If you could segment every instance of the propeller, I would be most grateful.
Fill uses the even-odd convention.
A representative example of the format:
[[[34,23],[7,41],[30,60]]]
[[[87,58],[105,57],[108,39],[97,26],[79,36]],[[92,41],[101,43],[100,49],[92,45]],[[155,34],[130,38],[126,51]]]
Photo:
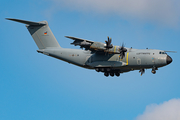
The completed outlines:
[[[124,46],[124,42],[119,50],[121,59],[122,60],[125,56],[125,52],[127,52],[127,50]]]
[[[113,48],[112,43],[111,45],[112,39],[108,37],[108,41],[104,41],[106,42],[106,47],[105,45],[106,49],[108,49]]]

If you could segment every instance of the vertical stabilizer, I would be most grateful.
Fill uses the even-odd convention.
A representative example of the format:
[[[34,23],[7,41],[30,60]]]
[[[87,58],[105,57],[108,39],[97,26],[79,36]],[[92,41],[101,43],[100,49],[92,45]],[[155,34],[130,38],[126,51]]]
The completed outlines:
[[[48,22],[47,21],[35,22],[28,21],[16,19],[12,19],[8,18],[6,19],[10,20],[26,24],[26,26],[34,40],[37,45],[39,49],[45,49],[49,47],[60,47],[60,46],[52,32],[48,25]]]

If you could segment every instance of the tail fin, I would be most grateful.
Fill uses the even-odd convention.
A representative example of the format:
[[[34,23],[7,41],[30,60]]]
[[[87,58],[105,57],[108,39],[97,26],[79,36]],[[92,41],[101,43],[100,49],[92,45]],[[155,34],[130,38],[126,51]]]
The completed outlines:
[[[7,18],[5,19],[10,20],[26,24],[26,26],[34,40],[37,45],[39,49],[44,49],[50,47],[60,47],[59,43],[57,41],[48,25],[48,22],[47,21],[35,22],[28,21],[16,19]]]

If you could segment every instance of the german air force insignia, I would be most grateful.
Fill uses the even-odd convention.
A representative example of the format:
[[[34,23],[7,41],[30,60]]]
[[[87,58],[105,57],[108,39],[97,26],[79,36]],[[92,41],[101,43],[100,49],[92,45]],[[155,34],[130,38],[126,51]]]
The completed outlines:
[[[43,35],[47,35],[47,31],[43,33],[45,34]]]

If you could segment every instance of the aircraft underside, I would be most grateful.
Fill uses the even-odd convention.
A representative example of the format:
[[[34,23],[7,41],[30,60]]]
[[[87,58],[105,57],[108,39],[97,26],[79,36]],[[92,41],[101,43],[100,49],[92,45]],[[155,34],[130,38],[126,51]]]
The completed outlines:
[[[104,76],[108,77],[109,76],[113,76],[111,77],[115,76],[119,77],[121,73],[130,72],[130,71],[139,70],[139,73],[141,73],[141,75],[145,73],[145,69],[152,69],[151,73],[152,72],[154,75],[156,72],[157,69],[158,71],[158,67],[148,66],[142,66],[144,67],[140,66],[142,67],[136,66],[127,66],[129,67],[114,68],[102,68],[104,67],[100,68],[96,68],[94,69],[98,72],[100,72],[104,73]]]

